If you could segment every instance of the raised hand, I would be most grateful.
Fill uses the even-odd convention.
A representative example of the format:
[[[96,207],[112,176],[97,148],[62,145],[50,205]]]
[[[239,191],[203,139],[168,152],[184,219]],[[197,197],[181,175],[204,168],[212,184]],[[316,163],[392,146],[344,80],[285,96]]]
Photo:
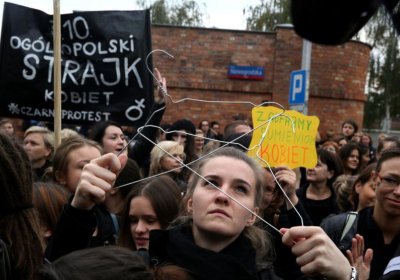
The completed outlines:
[[[93,160],[84,166],[80,178],[74,197],[71,204],[75,208],[88,210],[92,209],[94,205],[104,202],[106,194],[113,186],[117,176],[127,162],[127,155],[121,154],[118,158],[115,154],[109,153]]]
[[[364,254],[365,247],[364,240],[362,236],[358,234],[356,234],[355,238],[352,239],[352,246],[351,250],[347,250],[346,253],[349,260],[350,264],[356,268],[358,272],[358,280],[365,280],[369,279],[370,269],[371,262],[373,257],[373,249],[367,249]]]
[[[320,227],[308,226],[299,226],[288,229],[282,229],[280,230],[283,235],[282,242],[286,245],[292,248],[292,253],[297,257],[296,261],[301,268],[301,271],[307,276],[321,276],[328,280],[350,279],[351,271],[351,267],[349,262],[346,258],[324,231]]]

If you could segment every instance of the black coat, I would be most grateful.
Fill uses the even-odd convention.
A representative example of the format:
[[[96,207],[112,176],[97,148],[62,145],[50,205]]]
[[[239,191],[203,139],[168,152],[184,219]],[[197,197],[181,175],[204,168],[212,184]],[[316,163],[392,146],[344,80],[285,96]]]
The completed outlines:
[[[271,280],[280,279],[273,272],[271,266],[259,271],[256,265],[256,252],[249,241],[244,235],[240,235],[236,240],[221,251],[217,253],[200,247],[195,244],[190,226],[181,226],[168,230],[152,230],[150,236],[150,241],[149,252],[151,263],[154,266],[165,264],[172,264],[185,269],[196,279],[202,280],[211,279],[215,280],[224,279],[254,279]]]
[[[399,252],[396,252],[400,245],[400,234],[396,235],[390,244],[385,243],[382,231],[376,223],[373,217],[373,208],[365,208],[358,213],[358,217],[356,221],[352,226],[348,234],[351,237],[358,233],[364,237],[365,248],[372,248],[374,255],[371,264],[370,279],[379,279],[384,273],[385,269],[390,261],[396,257]],[[343,231],[344,225],[343,221],[346,214],[339,214],[339,215],[327,218],[321,225],[326,232],[340,249],[343,251],[350,249],[351,243],[346,241],[347,247],[341,246],[338,242]],[[390,275],[396,275],[397,270],[396,270]],[[383,278],[381,279],[396,279],[394,278]],[[386,277],[390,277],[389,273]]]

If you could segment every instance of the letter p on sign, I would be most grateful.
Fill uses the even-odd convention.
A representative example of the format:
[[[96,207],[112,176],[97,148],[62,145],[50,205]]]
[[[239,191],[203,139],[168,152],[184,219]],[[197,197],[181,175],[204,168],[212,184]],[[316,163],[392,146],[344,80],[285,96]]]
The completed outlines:
[[[295,71],[291,72],[290,79],[289,103],[289,105],[296,105],[305,104],[306,84],[306,74],[307,76],[306,70],[297,70],[299,71]]]

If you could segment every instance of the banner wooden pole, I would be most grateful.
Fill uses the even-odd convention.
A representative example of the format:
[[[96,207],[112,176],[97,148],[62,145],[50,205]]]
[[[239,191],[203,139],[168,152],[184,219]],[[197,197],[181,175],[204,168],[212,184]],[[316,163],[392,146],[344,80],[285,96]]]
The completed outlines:
[[[54,90],[54,123],[55,145],[56,149],[61,142],[61,27],[60,4],[60,0],[53,0],[53,35],[54,57],[54,68],[53,72]]]

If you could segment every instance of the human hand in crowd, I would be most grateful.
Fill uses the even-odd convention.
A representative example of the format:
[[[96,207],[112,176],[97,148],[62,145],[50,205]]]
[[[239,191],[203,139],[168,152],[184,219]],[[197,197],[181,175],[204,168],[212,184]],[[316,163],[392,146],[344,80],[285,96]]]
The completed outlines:
[[[157,86],[157,92],[154,97],[154,99],[155,103],[160,104],[164,103],[165,101],[165,97],[164,95],[167,90],[167,85],[166,78],[161,76],[161,74],[157,68],[154,68],[154,71],[158,81],[161,83],[163,88],[164,88],[165,92],[164,93],[159,84]]]
[[[349,262],[346,258],[324,231],[320,227],[310,226],[298,226],[287,229],[283,228],[279,231],[283,234],[282,242],[286,245],[292,248],[292,252],[296,257],[297,264],[301,267],[301,271],[307,276],[321,276],[328,280],[350,279],[351,271],[351,266]]]
[[[371,262],[373,257],[373,249],[367,249],[364,255],[365,248],[363,236],[356,234],[355,238],[352,239],[352,246],[351,250],[347,250],[346,253],[349,260],[350,264],[356,268],[358,272],[358,280],[365,280],[369,279],[370,269]]]
[[[119,173],[123,168],[127,161],[127,157],[124,153],[117,157],[115,154],[109,153],[91,161],[87,164],[83,168],[77,188],[73,199],[71,205],[75,208],[86,210],[91,210],[95,204],[104,202],[107,193],[112,187]]]
[[[292,204],[295,205],[298,203],[298,198],[296,194],[296,173],[292,170],[289,168],[285,166],[278,166],[280,167],[276,167],[277,172],[276,170],[275,176],[278,181],[291,202],[293,203],[291,204],[287,199],[286,201],[286,205],[288,210],[292,209],[293,208]]]

